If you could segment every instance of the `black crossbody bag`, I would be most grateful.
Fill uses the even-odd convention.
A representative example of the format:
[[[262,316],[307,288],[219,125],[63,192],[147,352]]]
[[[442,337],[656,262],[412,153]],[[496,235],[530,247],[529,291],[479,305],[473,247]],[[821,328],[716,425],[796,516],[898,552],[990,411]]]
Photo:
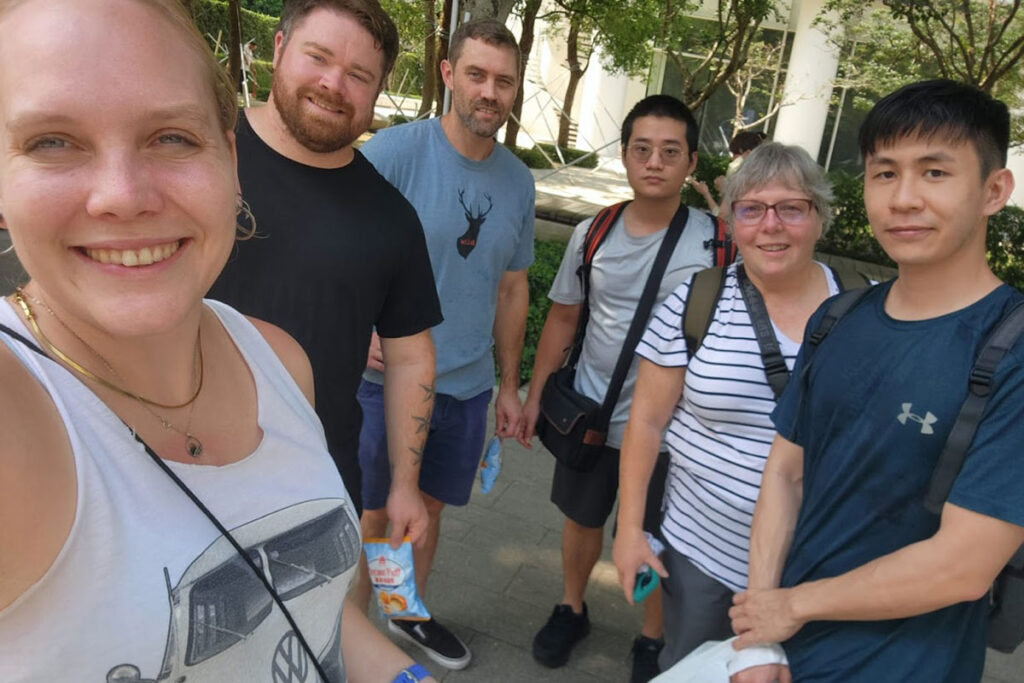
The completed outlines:
[[[213,525],[228,541],[265,588],[285,618],[322,682],[327,683],[331,680],[279,595],[253,560],[232,535],[196,495],[131,427],[125,424],[133,436],[142,446],[147,454],[153,461],[177,486],[208,519]],[[57,363],[33,342],[0,322],[0,331],[18,341],[42,357]]]
[[[603,450],[612,413],[620,395],[626,376],[633,361],[636,347],[647,325],[667,265],[687,222],[689,213],[686,206],[681,204],[672,220],[654,261],[615,367],[603,402],[599,403],[574,389],[574,381],[589,315],[589,263],[586,259],[579,272],[582,281],[584,298],[576,333],[565,365],[548,377],[541,394],[540,413],[536,429],[541,442],[564,466],[579,471],[591,471]]]

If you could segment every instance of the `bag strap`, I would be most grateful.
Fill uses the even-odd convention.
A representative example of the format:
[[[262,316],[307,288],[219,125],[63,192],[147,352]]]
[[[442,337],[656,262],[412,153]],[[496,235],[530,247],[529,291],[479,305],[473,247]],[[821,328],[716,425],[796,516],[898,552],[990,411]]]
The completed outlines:
[[[846,265],[834,266],[830,265],[829,268],[841,292],[849,290],[862,288],[870,286],[870,282],[867,277],[858,271]]]
[[[576,272],[577,276],[580,280],[583,294],[582,307],[566,365],[574,369],[578,362],[589,317],[590,272],[593,260],[598,248],[603,242],[625,208],[630,202],[626,201],[602,208],[592,221],[584,238],[582,261]]]
[[[666,268],[677,243],[688,221],[689,211],[685,204],[680,204],[670,224],[655,258],[609,383],[597,426],[602,430],[606,430],[626,377],[634,358],[636,347],[648,323]]]
[[[951,490],[975,435],[992,390],[992,381],[997,367],[1005,354],[1018,340],[1024,332],[1024,302],[1020,302],[1003,315],[979,352],[970,372],[968,383],[968,394],[953,425],[932,475],[924,502],[926,509],[934,514],[940,514]]]
[[[715,233],[713,238],[704,242],[704,247],[713,250],[713,266],[724,267],[735,262],[738,250],[729,231],[729,227],[725,220],[705,211],[704,213],[711,219]]]
[[[714,310],[723,290],[728,268],[720,266],[714,266],[697,272],[692,278],[684,306],[682,326],[683,334],[687,347],[688,360],[691,360],[702,344],[711,324]]]
[[[777,401],[789,382],[790,372],[783,356],[762,296],[757,288],[747,276],[743,264],[739,264],[736,271],[740,291],[749,314],[760,352],[767,380]]]
[[[286,619],[321,679],[325,682],[330,680],[314,652],[306,640],[294,619],[273,587],[249,555],[241,546],[233,536],[193,492],[131,427],[125,423],[135,440],[141,444],[147,454],[156,464],[182,491],[228,541],[261,582]],[[10,336],[41,356],[55,363],[58,362],[42,351],[34,342],[0,322],[0,331]]]

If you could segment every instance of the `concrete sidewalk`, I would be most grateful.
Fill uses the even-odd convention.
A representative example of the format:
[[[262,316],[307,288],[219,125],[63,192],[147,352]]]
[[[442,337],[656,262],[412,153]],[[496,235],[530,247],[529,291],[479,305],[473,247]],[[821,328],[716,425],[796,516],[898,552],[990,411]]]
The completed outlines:
[[[403,648],[445,682],[513,683],[518,681],[579,683],[603,681],[621,683],[629,681],[630,663],[626,658],[641,623],[641,609],[626,604],[610,557],[611,543],[609,522],[603,555],[595,570],[586,596],[592,627],[591,634],[578,645],[566,667],[552,671],[533,661],[531,650],[533,636],[545,622],[561,595],[560,535],[563,518],[549,498],[554,459],[536,440],[531,452],[511,440],[504,441],[502,472],[490,494],[482,495],[477,482],[469,505],[444,511],[440,543],[425,602],[434,615],[466,641],[473,653],[473,660],[466,670],[450,673],[427,659],[420,650],[403,644]],[[989,651],[983,683],[1024,683],[1024,646],[1011,656]]]

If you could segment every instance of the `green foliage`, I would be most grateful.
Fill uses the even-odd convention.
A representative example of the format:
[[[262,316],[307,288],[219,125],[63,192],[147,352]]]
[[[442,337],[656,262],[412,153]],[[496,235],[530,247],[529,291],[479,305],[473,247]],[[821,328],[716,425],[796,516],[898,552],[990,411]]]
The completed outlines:
[[[242,0],[242,7],[252,11],[274,17],[280,17],[282,10],[283,0]]]
[[[989,263],[996,275],[1002,280],[1021,290],[1024,290],[1024,210],[1016,207],[1006,207],[989,219],[986,245]]]
[[[393,20],[398,30],[400,51],[388,83],[388,91],[417,96],[422,94],[424,82],[423,66],[424,46],[427,36],[427,26],[425,22],[423,4],[420,0],[381,0],[381,6]]]
[[[833,204],[834,219],[831,228],[818,244],[818,250],[827,253],[891,267],[896,267],[873,237],[864,207],[863,194],[863,179],[844,172],[837,171],[829,175],[835,197]]]
[[[879,5],[869,5],[860,0],[827,0],[820,23],[844,46],[843,77],[839,84],[855,88],[855,105],[861,109],[868,109],[877,98],[905,84],[926,78],[943,77],[976,85],[1007,103],[1012,111],[1024,107],[1024,71],[1020,68],[1024,53],[1024,14],[1019,12],[1019,2],[993,2],[989,0],[884,0]],[[1014,116],[1012,138],[1017,143],[1024,142],[1024,121]]]
[[[542,143],[531,148],[517,147],[508,148],[530,168],[537,169],[550,169],[554,167],[551,162],[558,164],[559,160],[555,145],[550,143]],[[591,169],[597,168],[598,156],[580,149],[561,147],[562,156],[567,164],[577,159],[585,158],[573,165],[576,167]]]
[[[697,165],[692,177],[707,184],[709,190],[716,201],[721,198],[714,185],[714,179],[720,176],[724,176],[731,158],[727,156],[704,154],[699,154]],[[683,188],[681,195],[685,205],[707,210],[709,208],[703,197],[687,184]]]
[[[559,150],[561,153],[561,158],[568,164],[578,159],[583,159],[574,164],[575,167],[593,169],[597,167],[598,163],[597,155],[587,151],[569,147],[558,147],[554,144],[548,143],[539,143],[537,146],[541,148],[555,163],[559,163]]]
[[[535,240],[534,245],[535,259],[528,272],[530,299],[525,338],[520,371],[520,384],[527,382],[531,375],[538,341],[551,303],[547,296],[562,259],[566,244],[559,241],[547,241]]]
[[[221,47],[225,49],[229,33],[228,22],[228,3],[215,0],[196,0],[193,4],[193,15],[198,29],[207,39],[212,47],[216,49],[216,41],[219,35]],[[241,34],[243,43],[252,40],[256,40],[256,55],[263,60],[270,60],[273,55],[273,40],[278,18],[257,13],[246,9],[241,9]]]

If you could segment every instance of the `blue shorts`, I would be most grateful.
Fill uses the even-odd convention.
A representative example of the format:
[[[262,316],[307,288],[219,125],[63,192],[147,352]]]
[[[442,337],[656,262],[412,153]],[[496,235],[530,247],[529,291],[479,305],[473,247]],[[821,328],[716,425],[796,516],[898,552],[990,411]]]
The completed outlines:
[[[460,506],[468,503],[482,457],[487,429],[487,413],[493,391],[489,389],[466,400],[460,400],[446,394],[436,394],[431,422],[420,472],[419,485],[421,491],[446,504]],[[359,460],[362,471],[362,496],[364,510],[375,510],[385,508],[391,482],[386,437],[382,386],[363,380],[356,395],[364,413],[359,444]]]

